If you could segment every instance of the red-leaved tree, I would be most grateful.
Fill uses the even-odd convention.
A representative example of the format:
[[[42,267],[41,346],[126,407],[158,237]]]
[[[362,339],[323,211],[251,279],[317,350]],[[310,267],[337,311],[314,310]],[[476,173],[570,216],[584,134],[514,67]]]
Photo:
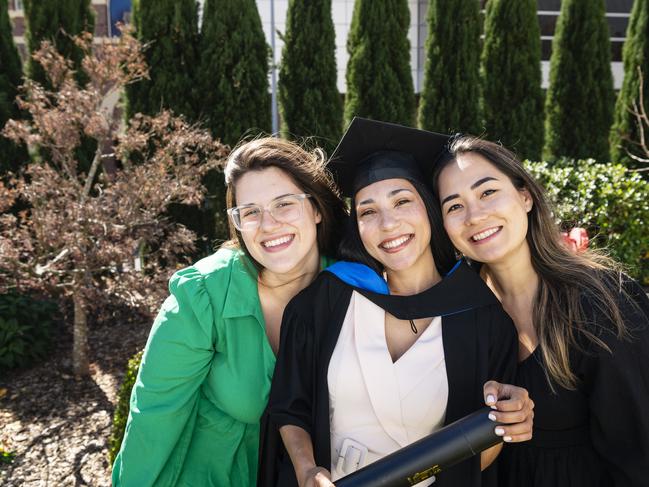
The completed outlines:
[[[30,116],[29,120],[7,122],[4,134],[15,141],[23,141],[43,158],[29,165],[24,174],[17,175],[6,185],[0,185],[0,292],[11,287],[37,289],[65,299],[70,298],[74,304],[73,345],[72,365],[77,376],[89,374],[88,319],[91,306],[99,306],[107,299],[116,299],[151,310],[159,305],[169,273],[183,262],[183,255],[194,250],[194,234],[165,216],[170,203],[199,204],[205,193],[200,179],[209,169],[220,166],[229,151],[207,133],[166,111],[155,117],[135,116],[124,133],[119,133],[119,120],[114,115],[114,101],[124,86],[148,75],[140,45],[127,31],[117,40],[93,46],[91,35],[83,35],[74,39],[85,53],[82,65],[89,81],[81,87],[75,79],[73,65],[46,42],[34,56],[43,67],[51,80],[51,90],[28,79],[22,87],[19,104]],[[83,136],[95,138],[98,149],[88,174],[81,171],[75,154]],[[8,211],[17,197],[27,209],[16,214]]]

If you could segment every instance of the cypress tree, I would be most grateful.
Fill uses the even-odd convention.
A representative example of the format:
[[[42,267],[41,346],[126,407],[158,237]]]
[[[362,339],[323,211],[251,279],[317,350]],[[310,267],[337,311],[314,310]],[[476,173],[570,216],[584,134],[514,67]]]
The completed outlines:
[[[50,41],[63,56],[72,61],[77,71],[76,76],[77,83],[85,83],[87,78],[81,69],[81,61],[84,53],[74,43],[72,36],[78,35],[84,32],[94,33],[94,11],[91,6],[91,0],[24,0],[24,9],[27,28],[26,36],[29,53],[33,53],[39,49],[44,40]],[[96,142],[88,137],[83,137],[77,152],[80,170],[87,171],[90,167],[96,148]],[[27,72],[30,78],[49,89],[51,85],[41,65],[30,56],[27,62]],[[40,156],[47,159],[48,155],[39,150]]]
[[[192,120],[196,118],[195,70],[197,65],[198,19],[198,6],[196,0],[134,0],[132,7],[132,19],[136,37],[148,47],[145,52],[145,58],[149,68],[150,79],[141,81],[128,86],[126,90],[126,115],[128,120],[134,113],[155,114],[164,108],[170,109],[176,113]]]
[[[486,7],[485,38],[481,63],[481,76],[483,96],[482,108],[487,136],[493,140],[500,140],[506,146],[514,149],[521,157],[536,160],[540,160],[543,143],[543,96],[541,88],[541,59],[540,30],[537,18],[537,0],[489,0]]]
[[[0,0],[0,132],[9,119],[20,119],[20,112],[15,101],[18,87],[22,80],[22,64],[17,50],[14,44],[8,10],[7,0]],[[8,139],[0,135],[0,178],[8,171],[16,171],[27,159],[27,153],[24,146],[18,146]]]
[[[269,53],[255,0],[206,0],[203,13],[200,67],[198,77],[198,84],[201,94],[202,115],[214,136],[220,138],[225,144],[234,145],[248,131],[269,131],[271,123],[270,118],[270,102],[268,86]]]
[[[563,0],[556,28],[550,63],[550,83],[546,97],[545,114],[545,157],[554,158],[563,156],[582,159],[591,157],[599,161],[609,160],[609,143],[608,139],[613,117],[614,94],[610,60],[610,49],[609,30],[605,15],[604,0]]]
[[[410,17],[407,0],[356,0],[347,45],[349,56],[346,75],[347,87],[344,113],[347,124],[355,116],[359,116],[408,125],[412,125],[414,119],[415,103],[413,83],[410,62],[410,44],[407,36],[409,27]]]
[[[639,164],[629,157],[627,151],[637,155],[641,155],[634,146],[622,138],[627,137],[634,142],[640,142],[640,133],[638,129],[636,118],[628,111],[633,106],[633,102],[639,103],[640,85],[639,68],[644,80],[642,90],[644,97],[644,108],[649,113],[649,2],[645,0],[636,0],[632,9],[623,50],[624,74],[624,81],[616,102],[614,126],[611,135],[611,147],[612,157],[614,161],[624,162],[633,167]],[[644,126],[645,139],[649,141],[649,127]]]
[[[425,129],[441,132],[453,132],[458,131],[476,134],[480,132],[479,105],[480,80],[479,75],[480,37],[481,25],[480,21],[479,2],[475,0],[431,0],[428,7],[428,37],[426,41],[426,58],[424,70],[424,83],[421,95],[418,118],[420,126]]]
[[[342,125],[342,101],[337,89],[337,75],[335,53],[335,33],[331,13],[331,0],[291,0],[288,7],[287,20],[279,82],[279,99],[285,135],[290,136],[317,136],[321,146],[331,150],[340,137]]]
[[[74,43],[71,37],[84,32],[94,33],[94,14],[90,0],[24,0],[24,8],[27,30],[26,34],[28,51],[32,53],[39,49],[42,41],[47,40],[51,42],[63,56],[73,61],[75,67],[79,69],[83,53]],[[27,71],[30,78],[45,86],[50,85],[41,66],[30,57],[27,64]],[[83,73],[79,72],[77,78],[80,82],[84,81]]]

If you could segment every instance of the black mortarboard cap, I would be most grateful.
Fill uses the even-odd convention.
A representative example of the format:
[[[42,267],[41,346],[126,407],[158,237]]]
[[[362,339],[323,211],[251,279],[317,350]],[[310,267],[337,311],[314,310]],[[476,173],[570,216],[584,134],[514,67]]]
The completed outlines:
[[[390,123],[355,117],[330,158],[329,166],[343,195],[351,197],[358,191],[368,185],[385,179],[400,178],[428,183],[435,163],[443,156],[447,154],[447,147],[449,136]]]

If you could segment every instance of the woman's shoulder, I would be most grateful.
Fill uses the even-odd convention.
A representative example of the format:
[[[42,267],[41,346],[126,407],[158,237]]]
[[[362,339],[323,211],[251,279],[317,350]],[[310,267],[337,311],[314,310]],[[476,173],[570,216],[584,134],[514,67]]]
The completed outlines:
[[[584,315],[584,333],[580,333],[577,337],[578,342],[586,350],[601,352],[602,347],[594,347],[594,342],[604,343],[607,347],[612,349],[622,343],[633,343],[639,338],[644,342],[649,334],[649,298],[640,284],[625,273],[608,271],[600,274],[600,278],[611,298],[608,302],[592,292],[585,290],[580,294],[581,304]],[[615,311],[619,312],[619,316],[623,325],[623,331],[615,323]]]
[[[339,299],[347,295],[351,295],[352,288],[329,271],[325,270],[320,272],[313,282],[293,297],[287,306],[287,310],[300,313],[319,313],[323,307],[331,308],[335,306]]]
[[[332,273],[325,269],[319,273],[311,284],[310,284],[296,296],[312,297],[323,296],[330,293],[339,293],[350,287],[339,279]]]
[[[234,284],[244,287],[255,285],[254,268],[243,252],[237,249],[221,248],[216,252],[198,261],[192,265],[176,271],[169,280],[169,290],[172,295],[178,298],[185,298],[191,301],[207,295],[222,295],[228,287]]]
[[[603,284],[603,288],[611,299],[617,306],[623,316],[629,312],[642,314],[644,317],[649,319],[649,300],[646,293],[640,284],[634,279],[625,273],[616,271],[601,271],[597,273],[597,279]],[[611,311],[604,308],[605,302],[601,294],[588,289],[582,289],[580,296],[580,302],[589,321],[601,321],[597,319],[610,314],[605,311]]]

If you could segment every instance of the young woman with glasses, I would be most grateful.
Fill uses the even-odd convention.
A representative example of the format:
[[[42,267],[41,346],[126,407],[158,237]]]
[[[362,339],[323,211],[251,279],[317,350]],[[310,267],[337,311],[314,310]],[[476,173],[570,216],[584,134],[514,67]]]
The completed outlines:
[[[279,341],[279,330],[283,311],[288,301],[311,282],[333,254],[345,213],[343,204],[324,166],[321,152],[309,153],[293,143],[274,138],[263,138],[240,145],[230,156],[225,171],[232,240],[214,254],[173,275],[169,285],[171,295],[164,303],[152,327],[131,399],[131,408],[122,446],[113,468],[113,486],[252,486],[256,483],[260,419],[266,404]]]

